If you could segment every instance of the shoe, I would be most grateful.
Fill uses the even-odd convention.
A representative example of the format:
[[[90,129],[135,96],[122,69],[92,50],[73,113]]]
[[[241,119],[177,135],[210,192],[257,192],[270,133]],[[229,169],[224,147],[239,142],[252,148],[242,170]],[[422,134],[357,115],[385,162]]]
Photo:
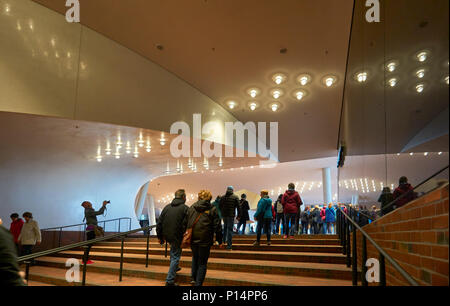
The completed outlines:
[[[287,239],[288,237],[289,236],[285,235],[284,234],[283,239]]]
[[[269,242],[268,240],[267,245],[270,246],[271,244],[270,240]]]
[[[172,283],[168,283],[166,282],[165,286],[179,286],[179,284],[175,283],[176,282]]]
[[[86,262],[87,265],[95,263],[93,261],[89,260]],[[84,265],[84,262],[83,263]]]
[[[176,272],[178,272],[183,268],[180,267],[179,266],[176,270]]]
[[[190,284],[193,286],[196,284],[196,281],[192,279],[191,278]]]
[[[229,250],[230,250],[231,252],[232,248],[233,247],[227,247],[224,249]]]
[[[256,241],[253,243],[253,246],[260,246],[260,242]]]

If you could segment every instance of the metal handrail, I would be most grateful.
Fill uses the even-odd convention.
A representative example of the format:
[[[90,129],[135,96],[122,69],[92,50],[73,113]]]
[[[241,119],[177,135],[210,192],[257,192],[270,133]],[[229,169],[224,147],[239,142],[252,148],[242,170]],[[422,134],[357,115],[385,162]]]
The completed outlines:
[[[51,230],[60,229],[71,227],[79,226],[84,225],[88,225],[85,223],[79,223],[81,224],[76,224],[64,226],[55,227],[49,228],[41,229],[41,231],[47,231]],[[132,221],[130,220],[133,218],[129,217],[120,217],[122,218],[118,218],[107,220],[99,221],[99,223],[102,223],[115,221],[125,219]],[[130,225],[131,227],[131,223],[130,221]]]
[[[367,286],[367,281],[365,281],[366,262],[367,252],[366,239],[373,244],[380,254],[381,267],[380,276],[380,285],[384,287],[386,283],[385,274],[385,267],[384,260],[387,259],[392,265],[408,282],[411,286],[418,286],[419,284],[385,251],[348,215],[338,206],[339,211],[338,222],[338,235],[341,241],[344,255],[347,255],[347,266],[352,266],[352,277],[353,285],[357,286],[357,263],[356,240],[356,230],[359,230],[363,236],[363,246],[362,275],[361,279],[364,286]],[[353,235],[352,240],[352,247],[350,247],[350,226],[349,221],[351,224]],[[350,264],[350,251],[352,251],[352,261]],[[341,215],[346,218],[344,223],[342,219]]]
[[[84,286],[86,281],[87,263],[89,256],[88,252],[92,244],[109,240],[116,238],[122,238],[121,249],[120,267],[119,274],[119,281],[122,281],[123,263],[124,242],[125,236],[132,234],[142,231],[147,231],[146,260],[146,267],[148,267],[149,253],[149,248],[150,230],[157,227],[155,225],[148,226],[132,230],[126,232],[120,233],[115,234],[104,237],[97,238],[82,242],[80,242],[69,245],[48,250],[24,256],[19,257],[17,262],[24,262],[26,266],[25,278],[28,282],[29,278],[29,268],[32,260],[39,257],[46,256],[56,253],[69,250],[75,248],[84,247],[83,264],[83,271],[82,286]]]

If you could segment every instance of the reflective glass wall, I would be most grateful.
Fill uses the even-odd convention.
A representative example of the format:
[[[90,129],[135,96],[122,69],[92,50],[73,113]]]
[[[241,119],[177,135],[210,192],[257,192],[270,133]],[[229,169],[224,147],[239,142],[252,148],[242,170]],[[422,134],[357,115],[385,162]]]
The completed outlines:
[[[373,205],[381,206],[378,200],[384,188],[389,187],[391,193],[399,184],[399,178],[405,175],[412,186],[416,186],[448,166],[449,76],[449,2],[445,0],[389,0],[380,2],[380,22],[367,22],[366,15],[368,8],[363,1],[355,1],[340,129],[339,140],[346,150],[346,159],[343,167],[339,169],[339,202],[358,204],[369,209]],[[418,196],[448,181],[448,167],[415,190]]]

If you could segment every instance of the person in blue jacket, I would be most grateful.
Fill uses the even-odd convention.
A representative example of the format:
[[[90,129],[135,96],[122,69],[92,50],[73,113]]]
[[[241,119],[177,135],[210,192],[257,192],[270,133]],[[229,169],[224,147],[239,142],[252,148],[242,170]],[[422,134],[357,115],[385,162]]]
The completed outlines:
[[[325,220],[327,227],[327,233],[329,234],[333,234],[334,224],[336,220],[336,213],[331,203],[330,203],[327,208],[325,214]]]
[[[272,209],[272,201],[269,197],[269,192],[266,190],[262,190],[260,194],[261,198],[258,203],[256,213],[254,214],[254,218],[257,223],[257,241],[252,245],[257,246],[261,245],[260,244],[261,233],[263,226],[265,232],[267,236],[267,245],[270,245],[271,229],[271,224],[273,216]]]

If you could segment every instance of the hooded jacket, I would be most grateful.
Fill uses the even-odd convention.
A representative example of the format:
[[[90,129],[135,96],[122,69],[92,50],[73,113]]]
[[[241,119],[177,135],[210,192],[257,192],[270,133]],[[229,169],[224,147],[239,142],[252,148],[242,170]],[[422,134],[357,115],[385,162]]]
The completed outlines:
[[[18,244],[18,238],[20,234],[24,223],[23,219],[19,218],[18,218],[10,224],[10,231],[13,236],[14,240],[14,243]]]
[[[27,222],[25,222],[23,226],[20,234],[18,238],[18,242],[19,240],[22,245],[34,245],[38,242],[41,242],[41,232],[38,224],[35,220],[31,219]]]
[[[398,197],[404,196],[393,204],[398,208],[413,200],[417,197],[415,193],[414,191],[413,193],[413,187],[408,183],[404,183],[406,184],[400,184],[395,190],[393,194],[394,200],[400,198]],[[402,196],[407,193],[409,194]]]
[[[185,199],[175,198],[172,202],[165,207],[161,213],[160,217],[159,217],[156,229],[158,238],[161,241],[166,241],[172,244],[181,244],[182,238],[183,240],[183,235],[186,230],[186,216],[188,208],[185,204]]]
[[[250,210],[249,204],[247,200],[243,199],[241,199],[239,205],[239,220],[242,222],[250,220],[248,211]]]
[[[236,215],[236,211],[240,210],[239,209],[239,200],[238,196],[233,193],[233,191],[227,191],[226,193],[221,199],[219,203],[219,208],[221,212],[222,218],[233,217],[233,219]]]
[[[272,201],[269,197],[264,197],[259,200],[257,207],[257,210],[254,215],[255,220],[267,219],[271,219],[273,218],[272,205]]]
[[[192,229],[192,239],[191,244],[205,247],[209,247],[213,244],[214,240],[214,234],[216,235],[216,239],[221,245],[222,241],[222,230],[221,221],[219,218],[216,207],[211,204],[210,201],[203,200],[199,200],[190,207],[187,212],[187,228],[191,228],[199,215],[201,214],[200,218]]]
[[[289,189],[284,194],[281,200],[283,206],[284,212],[284,214],[298,214],[300,207],[303,203],[297,191]]]

